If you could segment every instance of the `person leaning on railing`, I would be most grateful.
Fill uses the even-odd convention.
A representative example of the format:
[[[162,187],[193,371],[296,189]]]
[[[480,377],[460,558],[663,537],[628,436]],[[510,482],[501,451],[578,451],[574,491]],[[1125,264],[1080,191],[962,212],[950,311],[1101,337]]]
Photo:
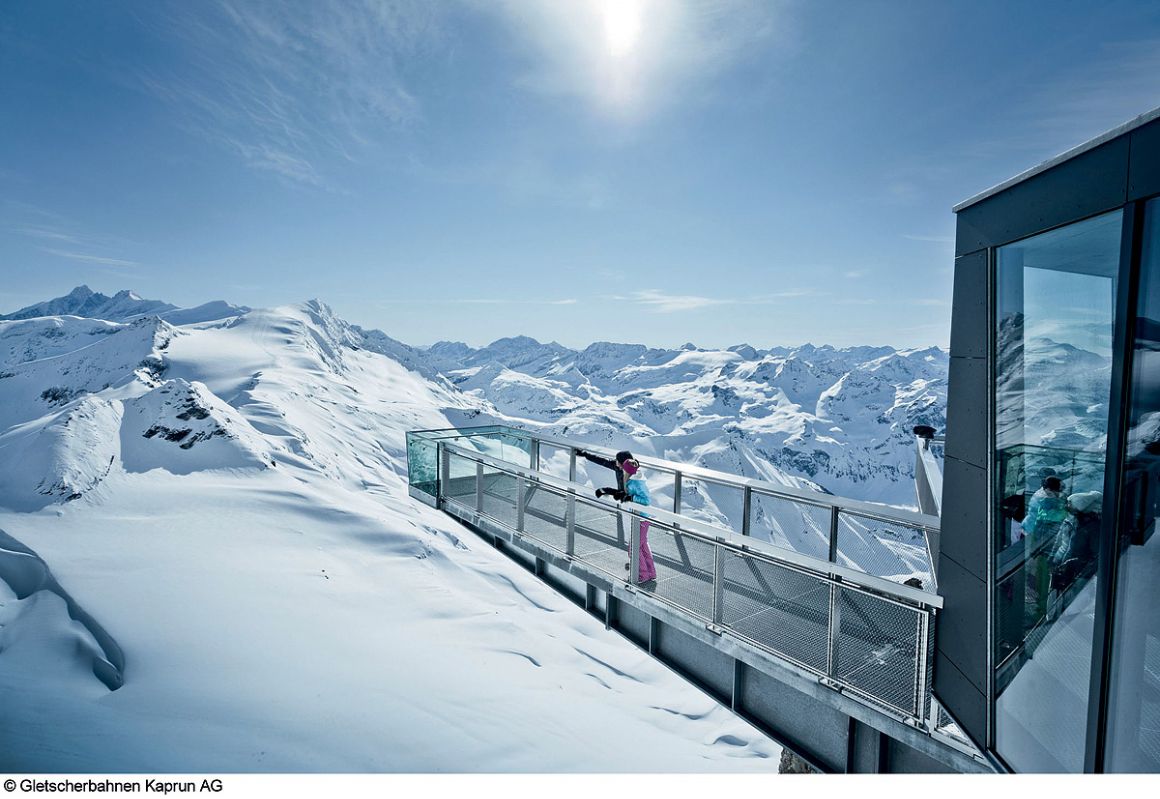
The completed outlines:
[[[595,494],[598,499],[606,495],[612,496],[616,501],[621,502],[626,501],[626,477],[623,467],[624,462],[633,459],[630,451],[621,451],[617,453],[614,460],[601,457],[582,449],[577,449],[576,454],[591,462],[614,471],[617,478],[617,488],[600,488],[596,490]]]
[[[650,505],[650,497],[643,477],[640,473],[640,465],[629,451],[619,451],[613,461],[582,450],[577,450],[576,454],[595,464],[614,470],[617,478],[617,488],[606,487],[597,489],[594,494],[598,499],[608,495],[618,502],[630,501],[640,505]],[[649,521],[642,519],[640,525],[639,565],[638,582],[645,583],[656,579],[657,574],[653,558],[648,543]],[[626,570],[631,565],[626,564]]]

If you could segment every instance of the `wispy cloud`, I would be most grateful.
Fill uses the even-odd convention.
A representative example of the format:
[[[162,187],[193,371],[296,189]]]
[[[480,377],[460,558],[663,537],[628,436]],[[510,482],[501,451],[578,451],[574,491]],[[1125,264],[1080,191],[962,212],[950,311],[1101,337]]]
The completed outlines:
[[[633,302],[650,308],[660,313],[670,313],[730,304],[732,300],[720,299],[691,295],[675,295],[667,294],[658,290],[646,290],[633,293],[628,299]]]
[[[437,34],[440,5],[414,0],[386,3],[375,0],[319,0],[298,4],[265,4],[220,0],[183,6],[181,14],[168,14],[153,23],[156,33],[181,51],[180,65],[167,72],[156,71],[131,75],[131,82],[170,105],[184,128],[238,155],[246,165],[300,185],[335,188],[328,173],[332,163],[366,161],[389,131],[405,127],[421,116],[419,104],[404,80],[404,61],[421,57],[424,44]]]
[[[85,253],[55,249],[56,248],[41,248],[42,251],[59,257],[101,265],[127,267],[128,266],[141,266],[138,262],[122,259],[113,258]]]
[[[83,231],[83,226],[60,215],[33,205],[12,200],[3,200],[0,204],[3,216],[8,217],[3,229],[31,240],[39,251],[61,258],[109,267],[139,267],[140,262],[121,256],[125,250],[134,248],[138,244],[118,236]]]
[[[501,16],[523,44],[528,66],[517,82],[519,87],[554,98],[578,99],[601,110],[628,118],[644,118],[657,108],[678,100],[683,103],[699,101],[714,78],[753,55],[792,49],[797,38],[789,11],[790,3],[783,0],[590,0],[586,2],[564,2],[560,0],[480,0],[475,7]]]
[[[416,304],[436,304],[440,305],[449,304],[472,305],[536,305],[565,306],[578,304],[580,300],[573,298],[554,299],[550,300],[536,299],[496,298],[442,298],[425,300],[412,299],[385,300],[379,301],[379,305]]]
[[[49,228],[29,225],[17,225],[10,228],[12,231],[33,238],[61,242],[78,243],[77,237],[73,235]]]
[[[774,304],[782,300],[822,295],[814,289],[795,289],[743,298],[717,298],[694,295],[674,295],[655,289],[647,289],[624,295],[613,296],[612,299],[631,302],[645,307],[657,313],[673,313],[720,306],[739,305],[757,305]]]
[[[529,299],[483,298],[466,298],[462,299],[443,300],[455,304],[513,305],[552,305],[556,306],[577,304],[579,300],[572,298],[551,300]]]
[[[867,274],[865,270],[851,270],[843,272],[843,277],[850,279],[859,279],[863,277]]]

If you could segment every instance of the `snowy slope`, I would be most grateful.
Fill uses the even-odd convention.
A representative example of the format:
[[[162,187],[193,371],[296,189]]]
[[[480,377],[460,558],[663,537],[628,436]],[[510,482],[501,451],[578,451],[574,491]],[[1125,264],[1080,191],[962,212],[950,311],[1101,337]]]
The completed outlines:
[[[779,747],[498,553],[479,543],[448,518],[408,498],[404,431],[496,418],[490,403],[461,392],[428,367],[416,372],[380,349],[414,359],[416,350],[342,322],[321,302],[192,319],[184,325],[147,317],[128,323],[60,316],[0,322],[0,602],[0,688],[6,721],[0,729],[0,770],[13,771],[622,771],[775,771]],[[112,663],[123,686],[110,693],[108,665]]]

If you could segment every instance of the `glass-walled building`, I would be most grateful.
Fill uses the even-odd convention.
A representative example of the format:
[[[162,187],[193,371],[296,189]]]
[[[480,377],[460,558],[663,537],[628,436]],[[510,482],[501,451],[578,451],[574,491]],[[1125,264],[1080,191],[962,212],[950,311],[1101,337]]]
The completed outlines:
[[[1160,504],[1160,108],[957,206],[957,236],[939,582],[946,604],[938,629],[933,690],[958,723],[1003,769],[1032,772],[1128,771],[1160,772],[1160,537],[1156,533]]]

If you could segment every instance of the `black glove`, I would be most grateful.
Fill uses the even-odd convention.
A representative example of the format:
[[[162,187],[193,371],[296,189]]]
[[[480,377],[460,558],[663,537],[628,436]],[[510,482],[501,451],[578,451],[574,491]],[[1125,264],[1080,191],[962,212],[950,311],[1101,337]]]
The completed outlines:
[[[617,489],[610,492],[611,496],[618,502],[624,502],[629,500],[629,495],[624,490]]]
[[[580,449],[576,449],[576,456],[581,457],[587,458],[588,454],[586,450]]]

